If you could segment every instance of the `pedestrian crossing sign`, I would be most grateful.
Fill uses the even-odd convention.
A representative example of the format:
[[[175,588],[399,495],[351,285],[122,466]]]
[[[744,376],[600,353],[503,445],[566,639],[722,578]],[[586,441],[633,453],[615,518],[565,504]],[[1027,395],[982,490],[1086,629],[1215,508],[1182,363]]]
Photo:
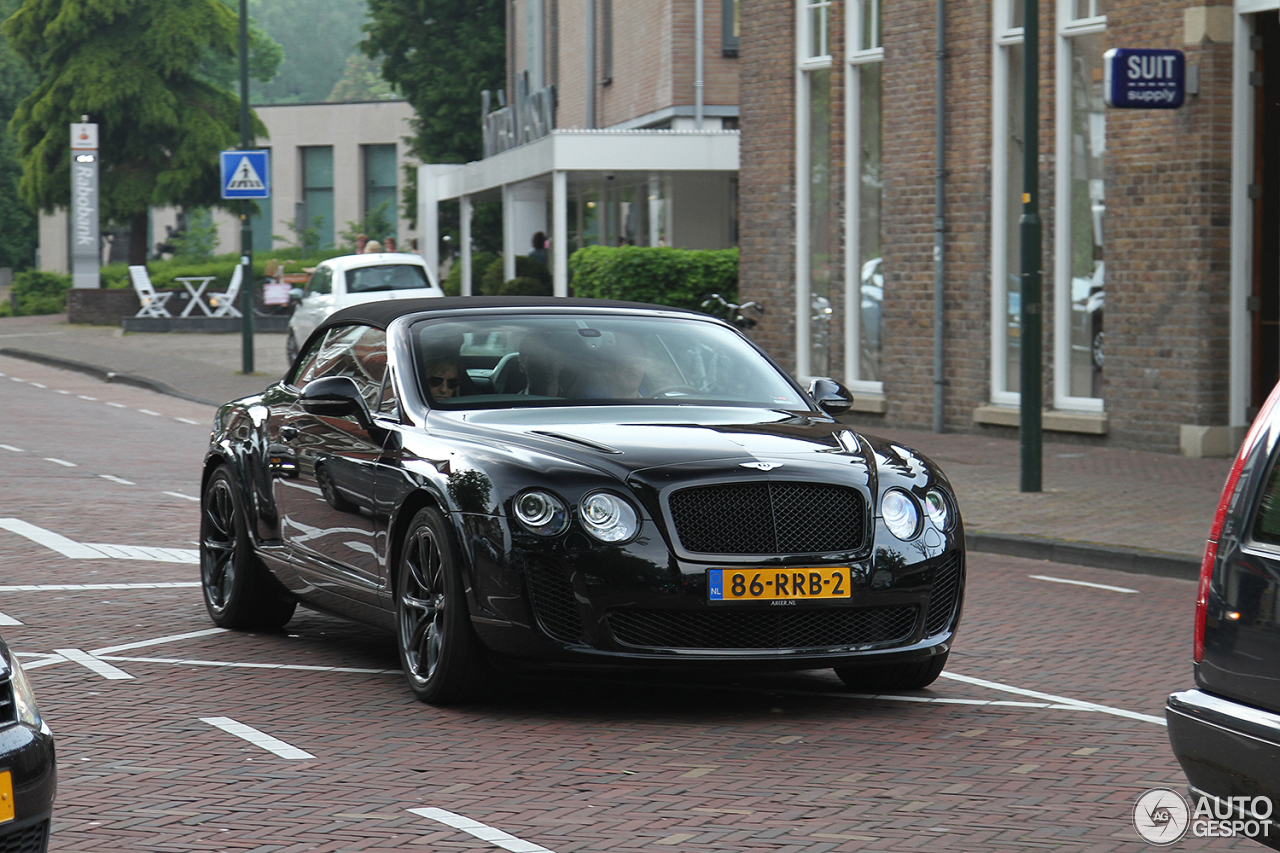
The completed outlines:
[[[270,183],[269,152],[265,150],[234,150],[220,152],[222,199],[264,199],[270,197]]]

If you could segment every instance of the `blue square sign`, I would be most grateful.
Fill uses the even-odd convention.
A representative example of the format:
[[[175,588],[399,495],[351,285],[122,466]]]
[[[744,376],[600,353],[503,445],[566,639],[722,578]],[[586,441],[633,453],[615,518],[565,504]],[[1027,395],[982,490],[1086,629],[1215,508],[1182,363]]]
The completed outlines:
[[[270,197],[270,181],[269,152],[264,150],[235,150],[220,152],[222,199],[264,199]]]
[[[1185,60],[1182,51],[1170,49],[1110,49],[1104,55],[1104,88],[1106,105],[1116,108],[1156,109],[1176,109],[1183,105],[1185,93]]]

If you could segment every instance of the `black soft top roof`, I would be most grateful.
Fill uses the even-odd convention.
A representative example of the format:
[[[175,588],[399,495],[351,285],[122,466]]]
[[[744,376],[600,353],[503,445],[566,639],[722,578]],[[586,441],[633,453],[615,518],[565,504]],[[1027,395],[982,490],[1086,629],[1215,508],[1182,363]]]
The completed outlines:
[[[378,300],[351,306],[336,312],[321,323],[317,330],[354,322],[385,329],[393,320],[409,314],[424,313],[442,313],[466,309],[506,309],[510,310],[547,308],[620,309],[672,312],[702,317],[709,316],[698,312],[674,307],[639,303],[563,297],[490,296],[473,296]]]

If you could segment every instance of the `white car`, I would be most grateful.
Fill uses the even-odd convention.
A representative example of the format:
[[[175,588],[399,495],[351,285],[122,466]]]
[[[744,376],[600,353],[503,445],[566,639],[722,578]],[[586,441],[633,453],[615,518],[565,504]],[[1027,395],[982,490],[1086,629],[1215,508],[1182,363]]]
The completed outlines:
[[[317,266],[304,287],[293,291],[292,298],[297,303],[289,323],[286,345],[287,354],[291,365],[300,347],[320,323],[337,310],[353,305],[377,300],[440,297],[444,294],[421,256],[409,253],[373,253],[340,256],[323,261]]]

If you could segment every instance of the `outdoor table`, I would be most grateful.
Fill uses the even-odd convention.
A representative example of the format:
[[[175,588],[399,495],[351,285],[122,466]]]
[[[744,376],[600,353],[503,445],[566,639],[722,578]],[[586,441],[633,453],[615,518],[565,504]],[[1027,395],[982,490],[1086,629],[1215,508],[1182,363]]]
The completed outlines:
[[[209,283],[214,280],[217,276],[189,276],[187,277],[176,277],[175,280],[180,282],[191,297],[190,301],[180,314],[181,317],[188,317],[193,309],[197,304],[206,316],[214,316],[203,299],[203,294]]]

